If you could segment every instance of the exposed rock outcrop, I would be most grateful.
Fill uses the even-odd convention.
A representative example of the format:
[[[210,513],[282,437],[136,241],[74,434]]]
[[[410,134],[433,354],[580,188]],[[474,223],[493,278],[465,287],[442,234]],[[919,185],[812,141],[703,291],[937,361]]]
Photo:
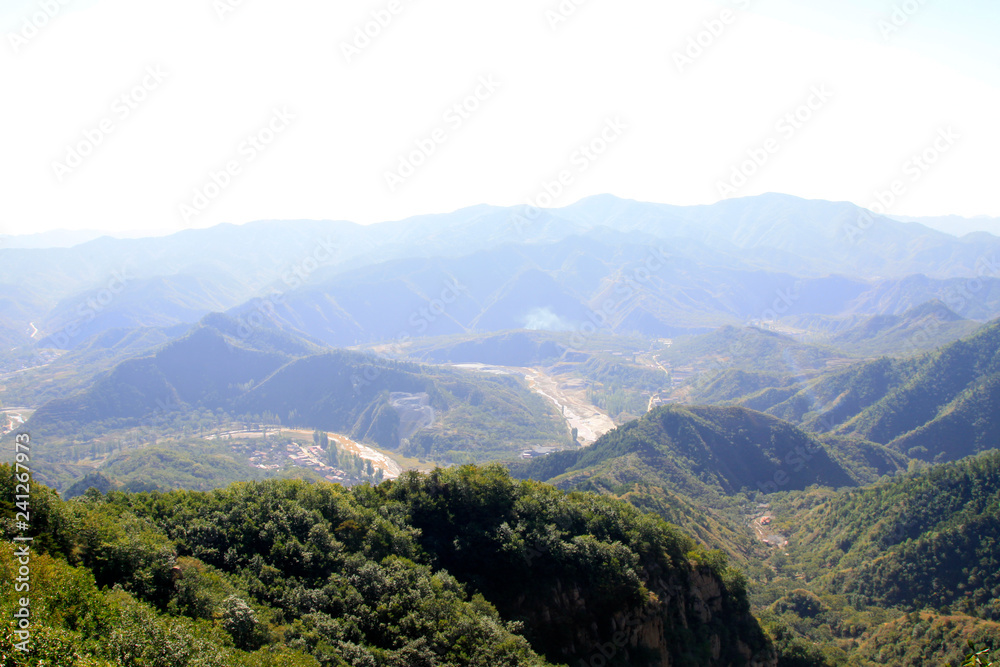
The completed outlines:
[[[613,611],[605,603],[589,604],[580,585],[558,581],[550,592],[547,603],[538,604],[539,596],[523,597],[516,613],[525,621],[527,636],[554,661],[567,663],[571,667],[609,667],[617,665],[660,667],[775,667],[777,660],[773,647],[749,610],[743,591],[729,588],[711,568],[694,564],[686,571],[648,573],[645,581],[646,599]]]

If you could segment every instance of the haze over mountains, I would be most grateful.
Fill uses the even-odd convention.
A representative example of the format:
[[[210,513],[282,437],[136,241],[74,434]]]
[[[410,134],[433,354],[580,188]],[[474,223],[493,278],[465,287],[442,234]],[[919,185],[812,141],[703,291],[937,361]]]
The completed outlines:
[[[164,230],[154,232],[136,231],[66,230],[58,230],[29,234],[10,235],[0,234],[0,247],[9,248],[33,248],[37,249],[52,248],[68,248],[99,238],[106,237],[123,239],[156,236],[167,236],[177,230]],[[987,216],[965,217],[953,215],[948,216],[918,217],[892,214],[885,217],[901,222],[913,222],[935,230],[959,237],[978,232],[985,232],[995,235],[1000,235],[1000,219]]]
[[[185,231],[158,239],[98,239],[70,248],[0,250],[0,309],[5,343],[12,347],[33,342],[64,349],[76,347],[90,336],[109,329],[194,323],[209,312],[226,311],[245,319],[261,308],[286,327],[338,347],[398,338],[530,328],[573,331],[596,319],[608,331],[666,337],[749,321],[811,316],[838,318],[898,314],[937,298],[960,316],[983,321],[1000,314],[1000,239],[985,233],[959,238],[919,225],[875,216],[850,204],[803,200],[783,195],[764,195],[693,208],[625,201],[609,196],[592,197],[562,209],[538,211],[480,206],[446,214],[367,226],[343,222],[261,222]],[[437,301],[434,312],[421,312]]]
[[[979,232],[987,232],[994,235],[1000,234],[1000,218],[985,216],[978,216],[971,218],[966,218],[959,216],[953,216],[918,217],[893,215],[891,217],[902,222],[915,222],[934,229],[957,236],[962,236]]]

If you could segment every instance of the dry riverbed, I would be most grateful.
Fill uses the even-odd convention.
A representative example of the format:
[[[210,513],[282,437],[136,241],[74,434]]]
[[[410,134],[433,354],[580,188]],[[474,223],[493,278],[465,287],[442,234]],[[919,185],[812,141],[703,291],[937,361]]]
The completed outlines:
[[[609,416],[589,402],[586,397],[586,383],[578,378],[566,375],[550,375],[537,368],[497,366],[477,363],[455,364],[455,367],[483,372],[520,375],[524,377],[530,389],[553,403],[560,412],[571,429],[576,428],[578,432],[578,440],[585,446],[591,444],[603,434],[615,428],[615,424]]]

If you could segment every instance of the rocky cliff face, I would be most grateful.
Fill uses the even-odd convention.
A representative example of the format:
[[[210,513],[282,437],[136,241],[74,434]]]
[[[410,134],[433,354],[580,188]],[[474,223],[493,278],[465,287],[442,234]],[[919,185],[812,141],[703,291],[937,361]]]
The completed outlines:
[[[584,591],[594,582],[568,584],[560,581],[549,592],[547,603],[531,602],[523,595],[515,613],[525,621],[527,637],[554,662],[563,662],[573,667],[613,667],[618,665],[632,667],[776,667],[776,655],[766,636],[750,612],[742,591],[730,590],[715,572],[708,567],[692,565],[688,571],[651,573],[644,582],[647,592],[645,600],[613,610],[605,603],[589,604]]]
[[[503,468],[491,466],[481,469],[467,467],[431,473],[428,477],[408,476],[378,488],[390,490],[389,498],[404,500],[411,508],[408,524],[417,530],[425,552],[434,555],[435,563],[493,604],[504,620],[522,623],[517,629],[549,662],[577,667],[776,667],[776,659],[767,637],[750,612],[743,576],[728,567],[722,552],[710,552],[654,514],[643,513],[619,499],[591,493],[567,493],[538,482],[514,482]]]

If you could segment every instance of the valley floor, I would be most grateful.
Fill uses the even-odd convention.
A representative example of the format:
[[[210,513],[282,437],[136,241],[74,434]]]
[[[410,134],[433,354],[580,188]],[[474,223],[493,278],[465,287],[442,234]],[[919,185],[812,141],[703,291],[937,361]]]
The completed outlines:
[[[322,451],[313,446],[300,444],[293,439],[293,444],[288,446],[287,451],[276,450],[268,452],[272,458],[266,459],[262,456],[251,460],[251,465],[261,469],[278,469],[282,467],[282,462],[290,462],[301,467],[309,468],[333,481],[344,481],[329,473],[331,468],[320,459]],[[328,437],[335,442],[340,450],[348,452],[366,461],[371,461],[373,468],[382,470],[384,479],[397,479],[404,470],[402,465],[387,454],[353,440],[346,435],[328,432]],[[280,429],[276,427],[273,432],[292,437],[307,443],[312,441],[313,431],[302,429]],[[219,439],[223,440],[235,436],[241,439],[264,438],[263,431],[242,430],[222,432]],[[216,440],[215,435],[208,435],[204,440]]]
[[[478,363],[454,364],[460,368],[490,373],[522,375],[527,382],[530,389],[550,401],[557,407],[571,429],[577,429],[577,438],[582,446],[590,445],[602,435],[617,427],[611,417],[588,401],[586,395],[586,382],[570,375],[551,375],[540,368],[497,366]]]

